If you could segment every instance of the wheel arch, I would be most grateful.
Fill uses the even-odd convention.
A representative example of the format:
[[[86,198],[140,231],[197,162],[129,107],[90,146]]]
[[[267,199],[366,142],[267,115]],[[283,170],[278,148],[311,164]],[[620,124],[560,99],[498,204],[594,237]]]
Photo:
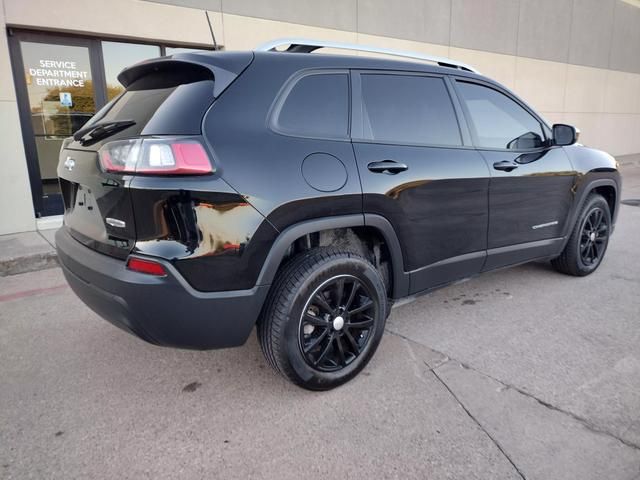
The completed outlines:
[[[618,184],[613,178],[602,178],[595,179],[586,184],[579,192],[577,200],[574,205],[574,209],[566,228],[565,237],[565,244],[574,225],[580,213],[585,201],[590,194],[594,192],[600,194],[606,199],[611,211],[612,225],[615,225],[615,219],[618,212],[618,205],[619,199]]]
[[[599,194],[603,196],[607,202],[609,206],[612,222],[615,217],[617,213],[618,199],[618,194],[617,189],[615,185],[607,184],[604,184],[595,186],[591,189],[589,193],[594,192]]]
[[[271,285],[279,269],[287,258],[287,254],[296,241],[305,236],[326,231],[351,229],[359,231],[366,229],[371,229],[384,240],[390,262],[391,288],[391,296],[395,299],[408,295],[409,289],[409,276],[404,271],[404,263],[400,244],[396,234],[390,222],[381,216],[373,214],[355,214],[314,219],[301,222],[288,227],[280,233],[272,245],[258,277],[257,285]]]

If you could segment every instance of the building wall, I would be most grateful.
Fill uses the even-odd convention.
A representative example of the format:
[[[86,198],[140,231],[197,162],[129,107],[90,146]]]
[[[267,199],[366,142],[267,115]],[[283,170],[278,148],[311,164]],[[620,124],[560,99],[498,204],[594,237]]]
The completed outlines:
[[[203,7],[221,12],[224,29],[219,40],[228,49],[247,49],[269,39],[287,36],[305,36],[419,51],[455,58],[471,65],[515,91],[553,123],[565,122],[580,127],[582,142],[617,155],[640,153],[640,2],[613,0],[333,0],[321,2],[309,0],[272,0],[267,2],[251,0],[155,0]]]
[[[56,0],[53,9],[50,0],[1,0],[0,23],[11,26],[121,38],[212,46],[213,38],[227,50],[248,49],[273,38],[298,36],[336,40],[423,52],[455,58],[470,64],[512,89],[553,123],[564,122],[576,125],[582,132],[581,141],[616,155],[640,153],[640,0],[251,0]],[[28,181],[5,36],[0,38],[0,78],[4,81],[0,96],[0,120],[6,124],[0,146],[5,175],[0,180],[0,233],[32,229],[34,225]]]
[[[35,220],[33,212],[31,192],[20,128],[16,98],[6,35],[2,34],[0,38],[0,100],[0,162],[2,168],[0,176],[0,234],[31,230],[35,229]],[[4,0],[0,0],[0,26],[4,32],[5,25]]]

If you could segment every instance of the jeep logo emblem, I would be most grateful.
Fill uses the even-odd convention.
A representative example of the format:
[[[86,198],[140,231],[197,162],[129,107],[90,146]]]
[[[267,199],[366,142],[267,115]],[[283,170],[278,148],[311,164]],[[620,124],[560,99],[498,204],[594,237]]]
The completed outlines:
[[[75,160],[70,157],[67,157],[64,163],[64,167],[69,171],[72,171],[75,165]]]

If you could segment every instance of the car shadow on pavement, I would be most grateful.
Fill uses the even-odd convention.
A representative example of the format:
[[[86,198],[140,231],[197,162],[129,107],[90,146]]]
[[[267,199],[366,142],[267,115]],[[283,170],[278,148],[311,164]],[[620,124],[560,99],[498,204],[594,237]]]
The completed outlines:
[[[82,355],[78,355],[78,359],[87,365],[92,365],[94,375],[98,373],[95,369],[107,376],[112,376],[111,370],[113,364],[123,364],[127,366],[127,371],[138,377],[155,378],[154,387],[161,385],[182,393],[194,393],[204,385],[210,385],[217,389],[233,388],[238,389],[259,387],[261,393],[305,392],[303,390],[286,382],[268,364],[264,358],[256,337],[255,330],[251,333],[245,345],[235,348],[205,351],[184,350],[151,345],[116,328],[100,319],[86,309],[87,314],[94,318],[88,320],[87,328],[80,331],[84,338],[78,340],[78,344],[87,346],[86,355],[96,356],[96,362],[92,362]],[[545,276],[550,273],[557,276],[549,262],[534,262],[511,269],[500,270],[489,275],[471,279],[468,284],[481,289],[490,286],[494,280],[503,281],[505,276],[518,276],[526,275]],[[450,296],[456,299],[458,285],[440,289],[436,296],[443,298]],[[420,302],[429,302],[432,294],[420,298]],[[141,384],[135,381],[134,388],[139,388]],[[125,379],[125,384],[118,386],[122,389],[129,381]]]

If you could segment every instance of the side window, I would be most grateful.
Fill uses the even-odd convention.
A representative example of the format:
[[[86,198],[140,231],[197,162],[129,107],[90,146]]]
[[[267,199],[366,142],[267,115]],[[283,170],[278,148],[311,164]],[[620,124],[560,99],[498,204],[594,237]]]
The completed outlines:
[[[544,145],[544,136],[541,125],[536,118],[510,98],[494,89],[473,83],[457,81],[457,85],[469,112],[472,130],[475,134],[476,146],[486,148],[523,150],[537,148]]]
[[[284,133],[302,136],[340,138],[346,138],[348,134],[349,112],[349,79],[347,74],[313,74],[301,77],[289,92],[277,115],[275,125],[278,130]]]
[[[394,142],[452,146],[462,145],[461,135],[452,103],[443,78],[408,75],[361,74],[363,133],[365,139],[383,142],[388,141]]]

